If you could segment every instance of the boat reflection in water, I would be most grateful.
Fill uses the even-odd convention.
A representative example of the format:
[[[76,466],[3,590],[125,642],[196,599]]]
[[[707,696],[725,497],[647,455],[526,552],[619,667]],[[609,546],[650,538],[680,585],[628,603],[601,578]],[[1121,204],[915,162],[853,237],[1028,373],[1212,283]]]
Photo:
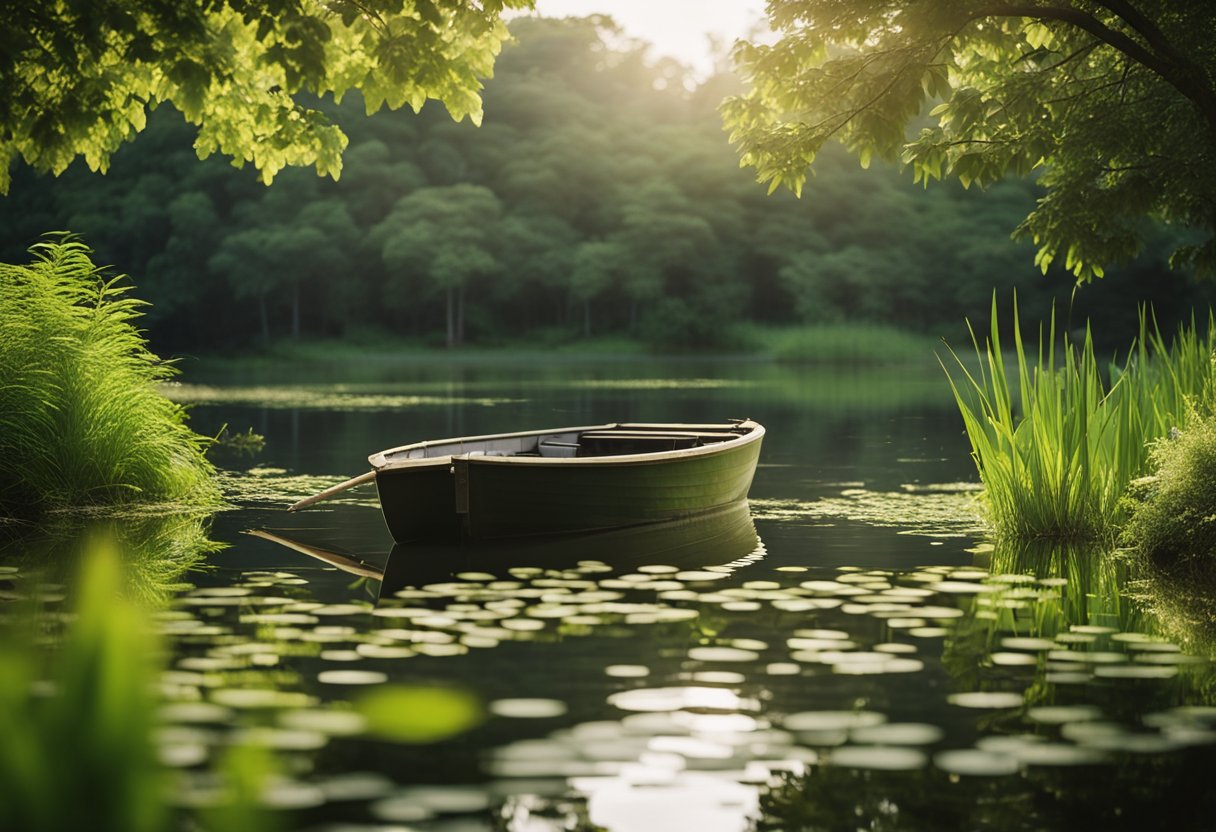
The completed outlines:
[[[746,499],[704,513],[669,521],[596,532],[477,541],[465,539],[402,543],[393,546],[383,568],[266,530],[251,530],[246,533],[277,543],[355,575],[381,580],[380,598],[386,598],[403,589],[446,581],[463,572],[481,572],[505,579],[510,569],[522,567],[562,569],[593,561],[624,572],[647,564],[665,564],[687,569],[714,567],[739,567],[763,558],[765,552],[756,532]]]

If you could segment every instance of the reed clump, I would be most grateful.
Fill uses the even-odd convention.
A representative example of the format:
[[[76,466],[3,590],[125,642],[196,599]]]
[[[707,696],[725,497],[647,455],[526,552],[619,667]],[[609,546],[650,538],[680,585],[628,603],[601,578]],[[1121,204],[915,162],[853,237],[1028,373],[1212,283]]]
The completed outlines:
[[[129,296],[123,278],[106,276],[90,259],[90,250],[80,242],[65,236],[33,246],[29,265],[0,264],[0,516],[31,517],[56,509],[139,503],[180,504],[195,508],[219,505],[220,495],[212,467],[203,454],[208,441],[187,428],[184,409],[161,394],[157,386],[176,374],[172,366],[154,356],[136,325],[145,303]]]
[[[167,772],[158,763],[152,739],[158,702],[154,693],[160,647],[146,612],[121,598],[123,562],[109,546],[96,545],[84,561],[70,625],[56,631],[33,606],[6,605],[0,643],[0,729],[5,739],[0,745],[0,828],[15,830],[94,829],[133,832],[156,832],[168,828],[165,798]]]
[[[130,555],[100,536],[87,545],[76,578],[68,583],[73,600],[70,610],[48,609],[23,590],[43,584],[45,572],[20,570],[0,575],[0,589],[22,588],[22,600],[0,602],[0,741],[0,829],[39,832],[90,830],[97,832],[173,832],[184,829],[272,832],[281,826],[262,798],[278,768],[271,753],[249,741],[231,742],[226,753],[205,763],[207,776],[218,785],[211,807],[199,811],[177,808],[189,804],[180,772],[162,756],[185,741],[173,738],[159,710],[164,704],[162,674],[169,670],[155,610],[137,603],[131,596]]]
[[[1096,356],[1088,327],[1079,345],[1057,333],[1054,315],[1030,356],[1022,338],[1015,305],[1013,369],[1007,368],[993,300],[991,333],[983,344],[971,333],[980,368],[971,372],[955,354],[957,373],[946,367],[984,488],[984,504],[996,537],[1017,540],[1046,539],[1068,541],[1112,540],[1127,518],[1129,503],[1124,498],[1131,483],[1149,471],[1149,444],[1174,429],[1184,429],[1198,414],[1211,409],[1214,391],[1212,361],[1216,332],[1210,317],[1206,334],[1201,336],[1195,322],[1183,327],[1168,345],[1147,314],[1142,314],[1140,334],[1123,362],[1104,363]]]

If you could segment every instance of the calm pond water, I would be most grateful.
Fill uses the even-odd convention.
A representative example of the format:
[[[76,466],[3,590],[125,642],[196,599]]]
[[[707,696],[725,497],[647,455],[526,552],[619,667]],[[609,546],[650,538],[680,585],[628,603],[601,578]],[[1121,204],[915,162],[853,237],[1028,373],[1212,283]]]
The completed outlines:
[[[190,368],[172,395],[194,404],[193,423],[202,432],[252,427],[267,443],[253,460],[228,460],[232,509],[214,517],[208,534],[226,545],[174,595],[161,619],[173,645],[161,756],[182,771],[181,803],[204,805],[215,791],[207,764],[234,739],[274,748],[284,775],[269,795],[294,829],[539,830],[948,829],[1159,828],[1167,809],[1174,828],[1208,828],[1214,803],[1206,785],[1216,758],[1216,692],[1208,642],[1146,584],[1132,601],[1124,568],[1112,557],[1057,549],[1005,551],[984,544],[975,510],[975,472],[940,369],[785,369],[752,362],[544,360],[476,363],[373,360],[331,366]],[[368,452],[421,439],[611,421],[712,421],[753,417],[768,431],[749,506],[685,524],[530,547],[392,547],[371,490],[361,489],[297,515],[282,511],[289,502],[365,470]],[[165,546],[163,530],[134,529],[132,545]]]

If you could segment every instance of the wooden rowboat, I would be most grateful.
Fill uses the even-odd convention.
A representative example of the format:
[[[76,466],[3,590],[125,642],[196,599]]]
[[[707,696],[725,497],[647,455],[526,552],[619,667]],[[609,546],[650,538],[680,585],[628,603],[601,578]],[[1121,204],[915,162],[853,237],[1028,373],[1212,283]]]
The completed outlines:
[[[348,488],[375,480],[386,525],[396,542],[460,534],[475,539],[587,531],[667,521],[704,512],[747,498],[765,429],[749,419],[722,424],[621,423],[426,441],[381,451],[368,457],[374,470],[292,505],[293,511],[315,503]]]

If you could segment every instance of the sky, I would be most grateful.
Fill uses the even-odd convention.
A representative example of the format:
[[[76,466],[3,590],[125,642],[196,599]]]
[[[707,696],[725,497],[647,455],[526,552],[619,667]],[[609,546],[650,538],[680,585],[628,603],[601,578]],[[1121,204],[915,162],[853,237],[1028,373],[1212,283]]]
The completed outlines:
[[[537,13],[548,17],[584,16],[594,14],[609,14],[625,31],[626,35],[653,43],[652,57],[669,56],[693,68],[695,77],[704,78],[711,74],[713,67],[707,36],[711,34],[723,39],[728,44],[747,34],[756,23],[764,20],[765,0],[536,0]]]

